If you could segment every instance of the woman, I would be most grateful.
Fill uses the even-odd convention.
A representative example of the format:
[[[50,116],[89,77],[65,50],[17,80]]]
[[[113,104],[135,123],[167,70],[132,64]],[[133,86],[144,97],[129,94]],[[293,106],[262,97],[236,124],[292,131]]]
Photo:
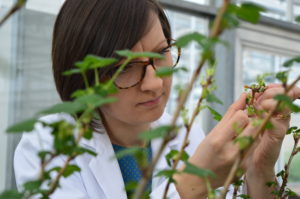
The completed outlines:
[[[171,34],[169,23],[162,9],[155,0],[66,0],[56,20],[53,37],[53,48],[52,52],[54,76],[57,90],[62,100],[66,101],[71,100],[71,95],[75,90],[84,88],[83,80],[78,76],[61,76],[62,72],[72,68],[73,63],[81,59],[88,54],[93,54],[105,57],[116,57],[114,51],[122,49],[130,49],[137,52],[150,51],[160,53],[165,56],[169,65],[173,65],[170,52]],[[111,159],[117,149],[123,147],[142,146],[142,142],[138,138],[138,134],[157,125],[168,124],[169,120],[167,115],[163,114],[169,96],[172,78],[168,77],[161,78],[155,76],[155,68],[161,65],[157,62],[151,62],[147,59],[140,59],[130,65],[136,71],[140,71],[140,62],[144,63],[145,72],[141,79],[140,75],[134,76],[134,81],[125,81],[118,79],[115,83],[119,90],[113,96],[118,99],[117,103],[102,106],[100,110],[102,118],[91,142],[84,140],[80,144],[98,153],[96,158],[89,155],[81,155],[72,162],[81,168],[81,172],[61,181],[61,187],[50,197],[55,199],[66,198],[81,199],[85,198],[118,199],[127,198],[124,185],[128,176],[122,163]],[[190,155],[190,162],[202,168],[210,169],[217,174],[217,179],[211,179],[212,186],[216,188],[222,186],[238,152],[238,146],[231,142],[236,133],[232,127],[235,124],[244,129],[243,135],[252,135],[255,130],[244,110],[246,96],[245,92],[228,110],[220,123],[204,138],[203,134],[199,127],[195,126],[191,129],[190,144],[186,150]],[[253,198],[272,198],[271,191],[265,186],[265,182],[274,180],[275,176],[273,168],[278,157],[282,141],[289,124],[289,119],[275,117],[271,119],[275,128],[265,133],[255,145],[250,156],[244,163],[247,192]],[[52,140],[48,130],[38,126],[34,132],[24,135],[15,152],[15,168],[16,178],[19,185],[35,177],[38,171],[39,163],[36,153],[41,149],[36,134],[41,134],[43,147],[51,147]],[[207,194],[205,183],[200,178],[186,174],[174,176],[177,182],[176,187],[172,185],[169,192],[169,198],[205,198]],[[263,95],[257,97],[258,101],[257,107],[269,111],[274,105],[273,96],[284,91],[279,85],[271,85]],[[151,198],[161,198],[166,182],[163,178],[153,178],[151,184]],[[178,137],[169,144],[164,154],[173,149],[179,149],[184,131],[183,128]],[[46,122],[56,121],[62,118],[72,121],[72,117],[62,114],[42,118]],[[110,67],[99,70],[99,75],[102,80],[109,78],[112,72]],[[149,149],[149,154],[156,155],[160,140],[153,140]],[[166,161],[162,157],[157,165],[156,171],[167,167]],[[295,88],[290,92],[290,96],[295,99],[300,95],[300,88]],[[62,165],[65,157],[57,157],[50,166]],[[94,83],[94,77],[92,73],[88,75],[90,83]],[[285,109],[281,114],[287,114]],[[135,173],[140,172],[135,169]]]

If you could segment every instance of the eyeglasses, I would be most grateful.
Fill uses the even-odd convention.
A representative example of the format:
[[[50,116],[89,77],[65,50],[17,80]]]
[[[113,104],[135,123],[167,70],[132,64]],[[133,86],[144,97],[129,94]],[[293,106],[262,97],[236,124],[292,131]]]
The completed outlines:
[[[114,82],[115,86],[119,88],[120,89],[127,89],[135,86],[140,83],[143,79],[145,75],[147,66],[150,65],[152,66],[154,70],[161,67],[169,67],[173,68],[174,67],[178,64],[180,57],[181,53],[181,49],[177,47],[176,47],[174,43],[169,45],[165,48],[161,50],[160,55],[161,53],[164,57],[163,59],[153,58],[148,59],[150,60],[144,61],[136,61],[130,62],[118,76]],[[114,68],[110,73],[110,77],[115,72],[120,65],[114,67]]]

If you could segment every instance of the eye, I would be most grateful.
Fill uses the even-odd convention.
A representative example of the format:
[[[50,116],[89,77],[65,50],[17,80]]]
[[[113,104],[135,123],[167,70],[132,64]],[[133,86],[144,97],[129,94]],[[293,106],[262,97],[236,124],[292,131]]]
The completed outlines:
[[[125,66],[125,67],[122,71],[121,73],[123,73],[127,72],[134,67],[134,63],[129,63],[129,64]]]
[[[171,46],[167,46],[169,47],[166,47],[159,52],[159,54],[164,55],[166,55],[166,53],[170,52],[171,48]]]

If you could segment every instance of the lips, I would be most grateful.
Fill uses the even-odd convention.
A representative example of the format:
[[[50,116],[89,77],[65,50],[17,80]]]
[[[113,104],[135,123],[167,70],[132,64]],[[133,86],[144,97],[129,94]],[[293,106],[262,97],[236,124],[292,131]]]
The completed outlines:
[[[144,102],[140,103],[137,104],[139,105],[150,105],[158,103],[163,95],[164,94],[161,95],[158,97]]]

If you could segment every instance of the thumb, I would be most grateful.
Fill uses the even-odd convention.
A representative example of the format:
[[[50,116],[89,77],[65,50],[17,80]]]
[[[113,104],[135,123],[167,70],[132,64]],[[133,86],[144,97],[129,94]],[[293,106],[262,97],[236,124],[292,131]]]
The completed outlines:
[[[243,92],[236,101],[232,104],[230,106],[228,110],[225,114],[223,118],[226,119],[224,118],[228,119],[232,117],[234,113],[240,110],[244,110],[246,107],[246,103],[247,93],[245,92]]]

